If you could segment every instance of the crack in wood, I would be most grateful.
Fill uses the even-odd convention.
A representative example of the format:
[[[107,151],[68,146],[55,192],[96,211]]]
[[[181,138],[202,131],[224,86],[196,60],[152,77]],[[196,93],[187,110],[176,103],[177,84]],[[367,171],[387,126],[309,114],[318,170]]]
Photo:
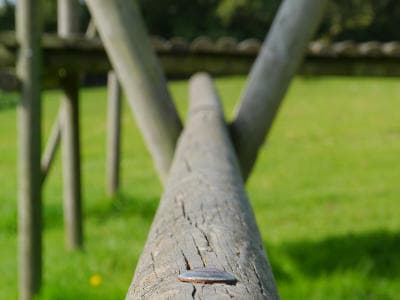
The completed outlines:
[[[205,260],[202,255],[198,246],[194,237],[192,236],[193,241],[198,254],[202,262],[204,268],[206,265],[206,264]]]
[[[156,265],[155,262],[154,256],[153,252],[150,252],[150,253],[152,264],[151,263],[153,271],[157,279],[159,278],[159,277],[156,271],[155,266]]]
[[[257,278],[259,287],[260,287],[260,292],[261,290],[262,295],[266,295],[261,279],[256,267],[254,263],[254,261],[252,264],[255,274]]]
[[[189,162],[187,158],[184,158],[184,161],[186,169],[188,172],[189,173],[193,172],[192,171],[192,169]]]
[[[195,285],[193,285],[193,290],[191,295],[194,300],[195,298],[195,297],[197,290]]]
[[[181,251],[185,264],[186,268],[186,270],[191,270],[191,267],[187,258],[182,250]]]

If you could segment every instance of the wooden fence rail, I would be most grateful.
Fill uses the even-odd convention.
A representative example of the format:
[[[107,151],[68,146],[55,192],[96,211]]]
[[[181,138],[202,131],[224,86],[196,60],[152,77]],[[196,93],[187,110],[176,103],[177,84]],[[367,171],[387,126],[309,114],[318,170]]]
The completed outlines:
[[[191,82],[190,92],[191,100],[188,121],[179,141],[169,177],[145,247],[138,264],[134,278],[126,299],[228,299],[232,298],[243,299],[279,299],[273,276],[254,217],[252,209],[248,201],[234,150],[229,137],[219,100],[211,81],[206,74],[195,75]],[[211,284],[182,282],[177,279],[185,271],[213,267],[227,272],[236,278],[236,284]]]
[[[396,42],[382,43],[376,45],[369,43],[356,44],[349,42],[326,44],[319,42],[312,42],[309,46],[306,58],[299,70],[299,74],[310,76],[325,75],[358,76],[380,76],[395,77],[400,76],[400,43]],[[156,39],[152,40],[160,62],[168,78],[187,78],[199,71],[206,71],[214,76],[249,74],[248,73],[259,51],[259,44],[251,40],[237,44],[243,46],[230,49],[216,47],[228,38],[221,38],[221,42],[217,41],[214,48],[197,48],[187,44],[179,45],[178,41],[172,40],[161,43]],[[66,75],[67,71],[94,74],[106,73],[111,69],[111,65],[101,42],[98,38],[86,38],[82,35],[68,38],[63,38],[50,34],[45,34],[42,39],[43,65],[42,79],[44,88],[51,88],[60,87],[60,80]],[[19,84],[15,77],[14,69],[18,45],[13,32],[0,33],[0,89],[15,90],[19,88]]]

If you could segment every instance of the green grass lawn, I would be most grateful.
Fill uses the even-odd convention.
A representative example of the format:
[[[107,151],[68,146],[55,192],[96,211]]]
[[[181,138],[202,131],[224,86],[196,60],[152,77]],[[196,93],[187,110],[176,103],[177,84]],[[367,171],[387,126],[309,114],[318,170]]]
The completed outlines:
[[[256,167],[247,188],[272,265],[282,299],[399,299],[400,289],[400,83],[393,79],[332,78],[319,79],[298,78],[292,85],[266,145],[262,150]],[[61,162],[59,153],[44,190],[44,283],[40,299],[124,299],[162,191],[151,161],[128,107],[125,103],[123,116],[122,185],[120,196],[110,200],[105,194],[105,163],[106,91],[102,88],[82,90],[81,109],[85,250],[77,254],[64,249],[62,210]],[[17,95],[0,94],[7,104],[0,107],[0,299],[17,299],[16,183],[16,110],[12,105]],[[224,100],[225,109],[228,118],[245,82],[242,77],[217,79],[218,88]],[[47,137],[59,106],[59,92],[45,92],[43,131]],[[182,116],[187,107],[187,83],[175,82],[169,85]],[[90,280],[94,274],[102,278],[98,285],[91,285]]]

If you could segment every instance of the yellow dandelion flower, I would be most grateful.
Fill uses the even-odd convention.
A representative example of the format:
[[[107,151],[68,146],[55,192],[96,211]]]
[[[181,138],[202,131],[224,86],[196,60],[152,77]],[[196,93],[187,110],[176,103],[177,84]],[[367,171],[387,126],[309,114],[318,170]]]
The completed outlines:
[[[100,285],[102,281],[102,279],[100,275],[96,274],[95,274],[90,277],[90,285],[94,287],[96,287]]]

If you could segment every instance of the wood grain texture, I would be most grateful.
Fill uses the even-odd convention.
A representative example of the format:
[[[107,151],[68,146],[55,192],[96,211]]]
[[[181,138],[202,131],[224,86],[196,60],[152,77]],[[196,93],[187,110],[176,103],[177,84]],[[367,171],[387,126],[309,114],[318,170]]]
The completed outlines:
[[[40,80],[41,58],[40,44],[41,26],[40,13],[41,5],[39,0],[19,0],[16,4],[16,18],[17,38],[21,48],[19,52],[17,66],[17,75],[21,85],[21,98],[18,108],[18,185],[18,236],[19,300],[30,300],[39,292],[42,276],[42,225],[41,221],[42,209],[41,178],[40,156],[41,152],[41,91]]]
[[[83,230],[81,190],[81,171],[80,148],[79,108],[79,90],[80,78],[78,73],[70,72],[62,79],[62,85],[64,93],[62,100],[62,119],[63,123],[62,130],[62,150],[63,172],[63,204],[64,222],[66,234],[66,244],[69,249],[79,249],[83,247]],[[58,32],[61,37],[70,37],[79,33],[79,0],[58,0]]]
[[[251,70],[247,84],[238,107],[231,127],[232,137],[237,153],[243,176],[246,180],[256,160],[258,151],[264,142],[279,108],[290,82],[302,60],[309,42],[313,35],[322,16],[327,0],[287,0],[283,1],[273,22],[272,26],[259,54]]]
[[[191,101],[188,122],[180,138],[168,181],[158,209],[126,299],[279,299],[273,276],[254,217],[252,209],[248,201],[232,144],[228,136],[225,122],[220,104],[210,78],[203,73],[192,78],[190,86]],[[238,281],[236,285],[218,284],[209,285],[185,283],[178,280],[178,275],[187,270],[205,266],[221,269],[235,276]]]
[[[122,91],[117,77],[115,73],[111,71],[108,75],[108,128],[107,132],[108,136],[107,143],[107,163],[106,167],[107,171],[107,192],[109,196],[113,196],[117,193],[120,179],[120,159],[121,137],[121,103]]]
[[[134,1],[116,0],[112,1],[106,0],[86,0],[87,4],[115,71],[126,94],[131,107],[153,158],[157,170],[162,181],[166,178],[173,156],[177,139],[182,129],[182,125],[166,86],[166,81],[150,43],[142,18]]]

